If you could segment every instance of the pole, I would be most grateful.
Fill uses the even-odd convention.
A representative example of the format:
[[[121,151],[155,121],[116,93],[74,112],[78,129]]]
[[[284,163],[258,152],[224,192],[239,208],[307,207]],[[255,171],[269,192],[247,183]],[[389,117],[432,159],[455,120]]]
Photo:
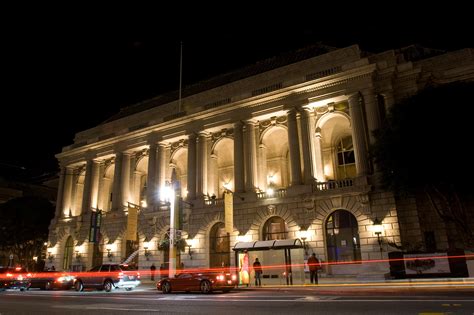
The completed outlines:
[[[181,40],[180,45],[180,67],[179,84],[179,92],[178,109],[178,113],[181,112],[181,107],[182,89],[182,60],[183,44]]]
[[[179,181],[176,178],[176,172],[173,168],[172,179],[172,184],[171,191],[172,191],[169,202],[170,202],[170,231],[169,254],[169,277],[174,279],[176,272],[177,253],[176,240],[176,232],[178,228],[179,220],[178,216],[181,199],[181,189]]]

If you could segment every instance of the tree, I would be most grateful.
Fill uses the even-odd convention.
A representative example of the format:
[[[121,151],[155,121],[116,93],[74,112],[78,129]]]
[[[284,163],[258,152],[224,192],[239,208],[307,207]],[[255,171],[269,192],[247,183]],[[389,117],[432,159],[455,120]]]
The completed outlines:
[[[453,224],[463,239],[465,246],[472,248],[474,242],[471,223],[472,217],[469,213],[472,209],[472,193],[474,189],[474,163],[471,159],[471,146],[474,120],[474,104],[472,94],[474,90],[474,82],[454,83],[439,86],[431,86],[393,106],[387,117],[384,127],[375,132],[376,142],[370,151],[381,173],[381,184],[399,196],[421,193],[425,194],[431,206],[446,224]]]
[[[14,254],[23,266],[33,267],[33,256],[41,257],[44,242],[46,242],[48,237],[48,229],[50,222],[54,215],[54,206],[47,200],[40,197],[21,197],[10,200],[5,203],[0,205],[0,238],[0,250]]]

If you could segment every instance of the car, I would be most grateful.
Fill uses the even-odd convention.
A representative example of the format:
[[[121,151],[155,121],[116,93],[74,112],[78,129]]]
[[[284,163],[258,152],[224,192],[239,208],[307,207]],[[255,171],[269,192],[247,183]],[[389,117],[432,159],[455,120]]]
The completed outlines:
[[[74,284],[75,277],[67,273],[54,271],[44,271],[32,275],[30,279],[30,283],[31,283],[29,288],[39,288],[43,290],[59,289],[63,289],[67,290],[72,288]]]
[[[76,291],[82,291],[86,288],[94,288],[108,292],[112,291],[112,289],[125,288],[128,292],[140,284],[140,273],[136,270],[134,270],[127,265],[123,264],[104,264],[92,268],[90,271],[77,274],[74,283],[74,287]]]
[[[23,291],[29,288],[30,284],[30,280],[31,274],[27,272],[25,268],[19,267],[0,267],[0,290],[13,289],[18,289]]]
[[[158,290],[166,294],[175,291],[183,291],[187,292],[194,291],[200,291],[207,294],[213,291],[219,291],[228,292],[234,288],[237,284],[237,277],[235,274],[219,272],[204,272],[200,273],[183,273],[177,274],[175,278],[170,278],[168,277],[160,280],[156,286]]]

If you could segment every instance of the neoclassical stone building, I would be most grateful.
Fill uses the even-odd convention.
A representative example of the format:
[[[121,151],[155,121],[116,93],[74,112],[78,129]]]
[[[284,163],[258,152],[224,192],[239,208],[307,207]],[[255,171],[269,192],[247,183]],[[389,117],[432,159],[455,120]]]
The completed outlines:
[[[174,172],[181,185],[182,204],[181,221],[182,236],[191,246],[180,250],[180,259],[186,267],[207,267],[234,266],[237,261],[232,250],[236,243],[279,239],[302,240],[306,248],[292,250],[292,263],[302,263],[304,252],[315,252],[321,260],[331,262],[387,258],[389,241],[398,244],[403,240],[424,242],[423,226],[414,203],[397,204],[392,193],[380,190],[374,176],[374,166],[368,156],[368,146],[375,141],[371,132],[382,127],[385,113],[397,100],[412,94],[430,82],[444,83],[473,78],[473,49],[466,49],[425,58],[420,49],[392,50],[377,54],[367,54],[354,45],[340,50],[317,46],[265,61],[237,72],[229,73],[186,89],[180,103],[176,94],[168,94],[125,108],[106,122],[91,129],[77,133],[73,143],[57,155],[61,169],[56,215],[50,227],[48,264],[54,264],[57,270],[87,268],[103,261],[120,262],[133,259],[144,269],[167,262],[166,240],[170,225],[169,208],[160,193]],[[382,274],[388,271],[388,264],[368,269],[366,264],[356,263],[329,266],[323,271],[328,274],[363,274],[369,269]],[[223,193],[226,188],[234,192],[233,232],[228,236],[225,231]],[[139,206],[137,240],[127,241],[128,205]],[[91,213],[98,210],[103,212],[97,243],[89,242]],[[252,253],[251,260],[258,254],[265,266],[284,263],[277,251],[263,251]],[[440,226],[435,235],[439,249],[447,242],[441,222],[434,222]],[[380,244],[373,228],[375,220],[381,220],[383,227]]]

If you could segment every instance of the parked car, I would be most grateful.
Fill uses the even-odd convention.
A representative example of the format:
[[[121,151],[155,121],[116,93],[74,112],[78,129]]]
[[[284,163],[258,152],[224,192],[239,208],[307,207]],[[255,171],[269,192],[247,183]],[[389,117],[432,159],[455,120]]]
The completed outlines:
[[[83,291],[84,288],[94,288],[108,292],[110,292],[112,289],[125,288],[128,292],[140,284],[140,273],[136,270],[130,270],[129,265],[117,264],[104,264],[92,268],[90,271],[77,274],[74,283],[74,287],[76,291]]]
[[[54,271],[44,271],[32,275],[30,279],[30,288],[39,288],[43,290],[59,289],[63,289],[67,290],[72,288],[74,284],[75,277],[67,273]]]
[[[29,287],[30,283],[29,277],[30,279],[31,274],[27,272],[25,268],[19,267],[0,267],[0,290],[11,289],[18,289],[23,291]]]
[[[174,278],[164,278],[157,283],[157,290],[161,291],[166,294],[175,291],[200,291],[203,293],[209,293],[213,291],[219,291],[228,292],[237,285],[237,275],[229,273],[206,272],[204,273],[183,273],[179,274]]]

